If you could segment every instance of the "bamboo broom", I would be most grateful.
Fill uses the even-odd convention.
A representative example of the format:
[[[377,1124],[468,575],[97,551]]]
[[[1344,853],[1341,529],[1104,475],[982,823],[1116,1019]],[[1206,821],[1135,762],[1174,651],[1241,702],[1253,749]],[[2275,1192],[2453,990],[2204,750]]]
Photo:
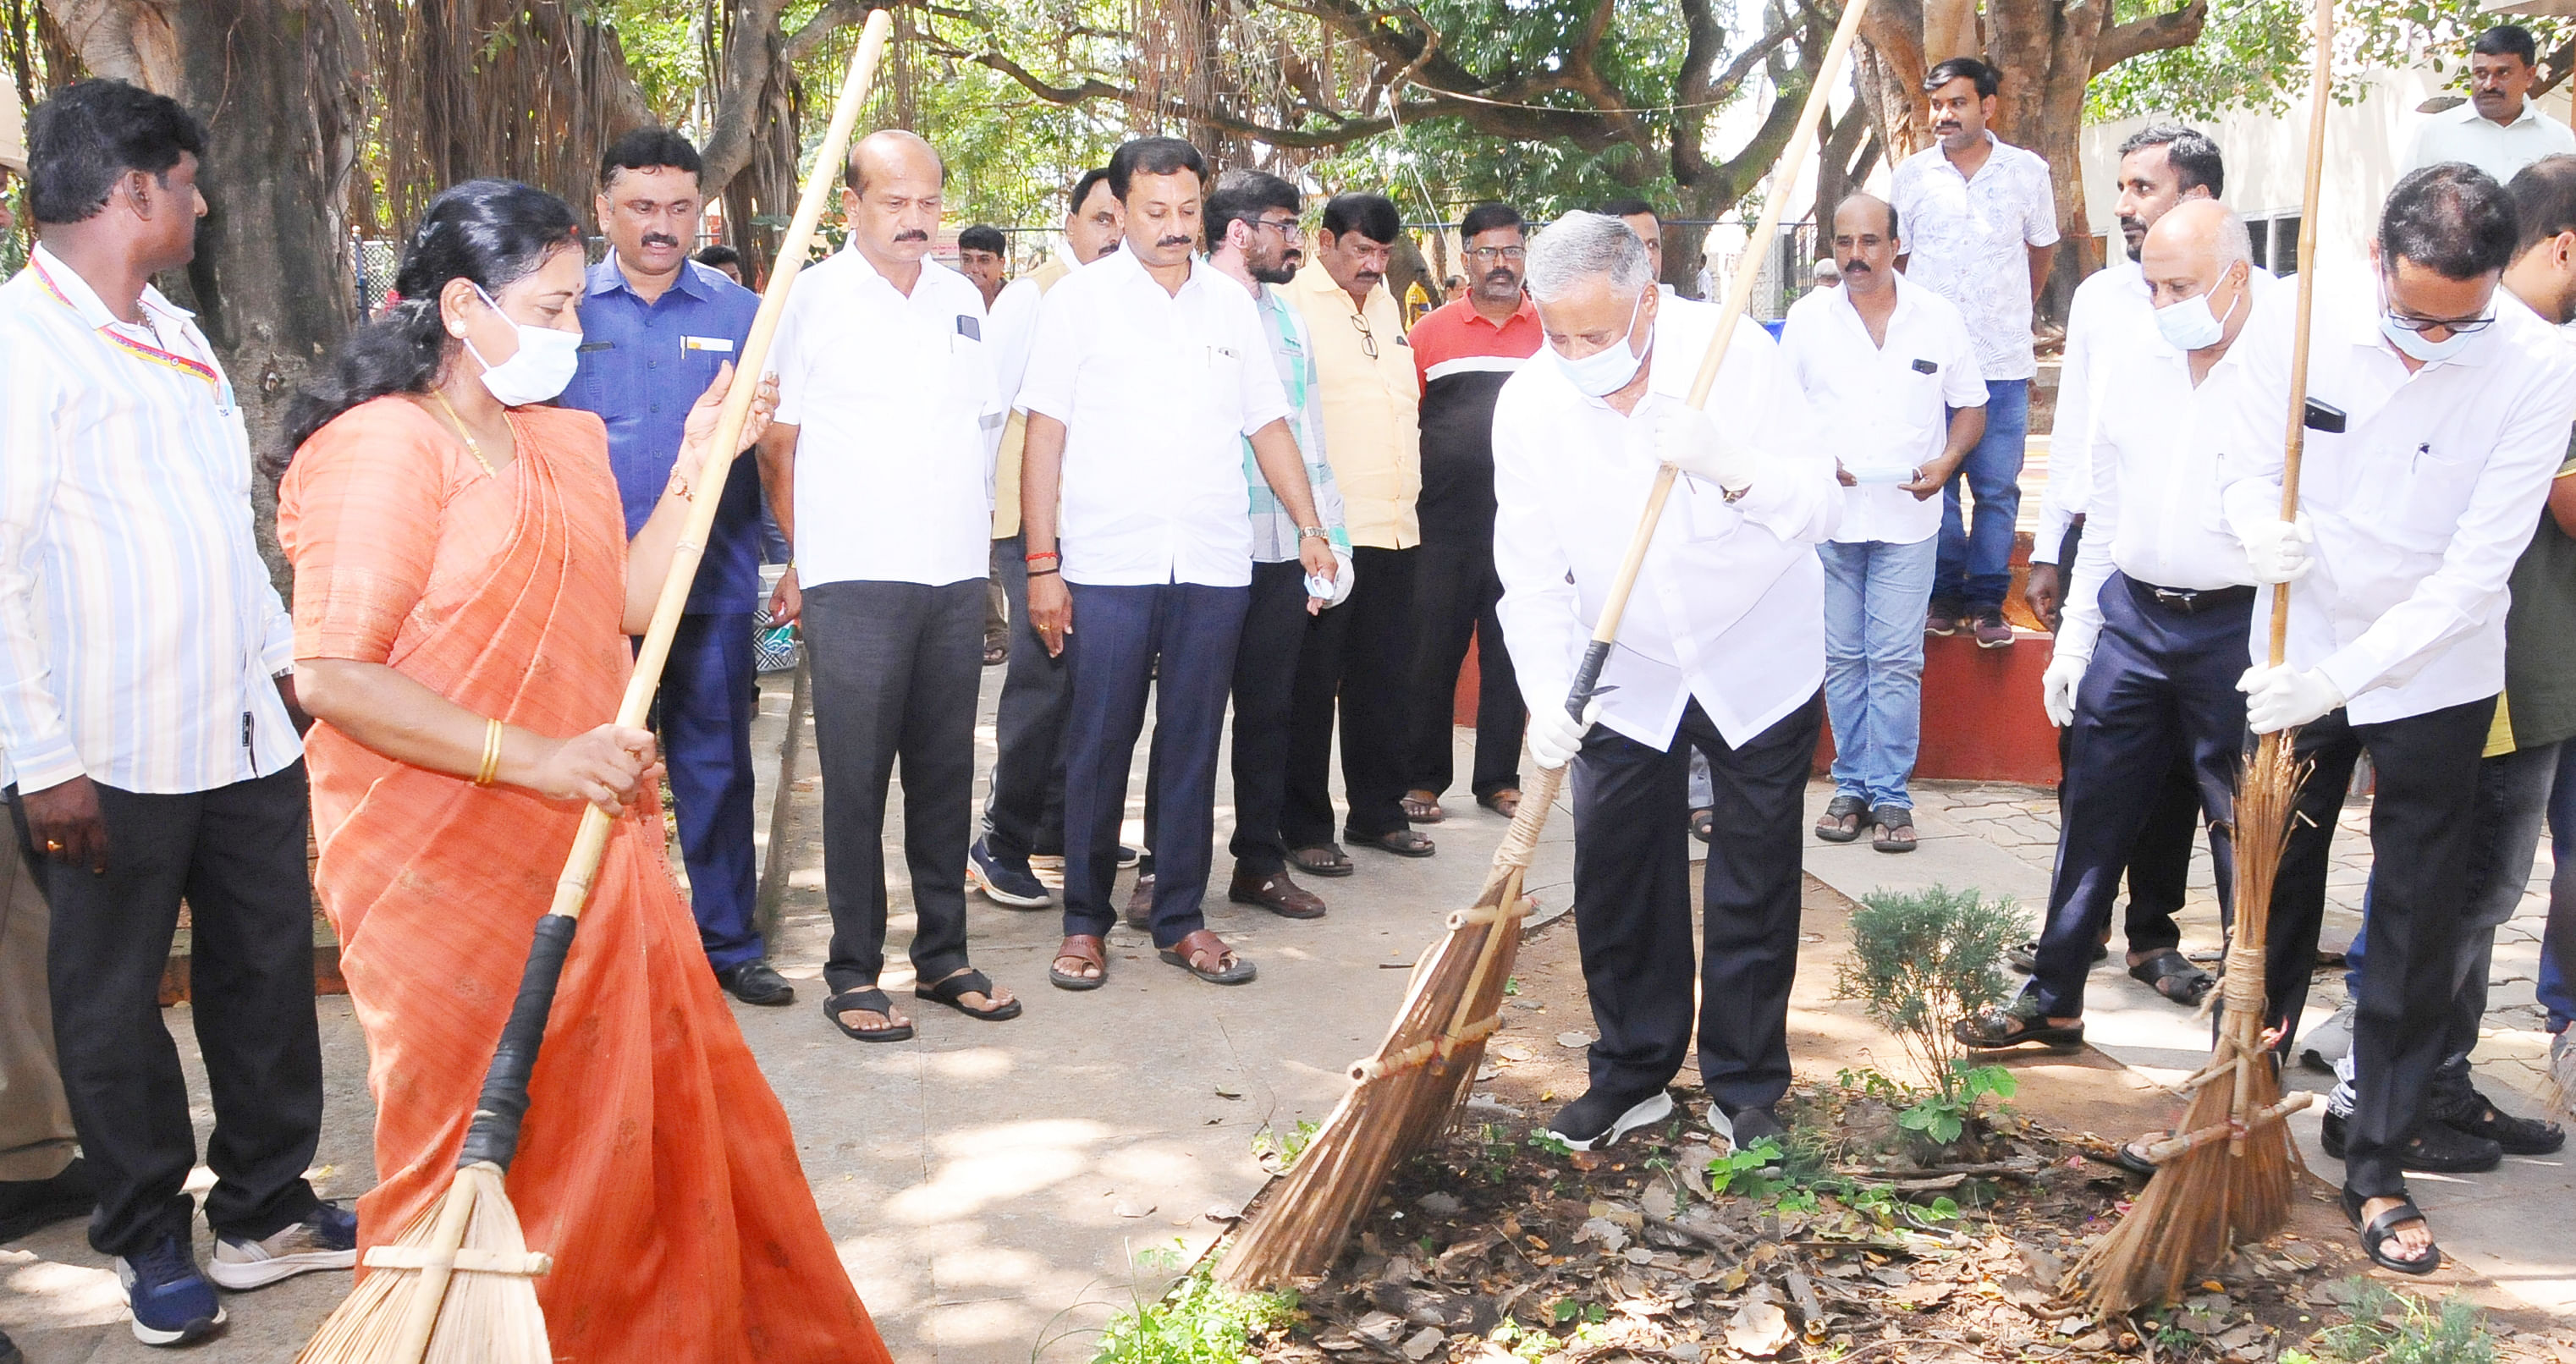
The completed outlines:
[[[1393,1024],[1376,1054],[1349,1067],[1353,1084],[1267,1203],[1230,1246],[1215,1273],[1220,1282],[1237,1288],[1270,1286],[1326,1273],[1396,1165],[1427,1146],[1448,1125],[1481,1063],[1486,1040],[1500,1027],[1499,1010],[1528,906],[1523,881],[1564,778],[1564,768],[1543,769],[1520,804],[1473,907],[1448,916],[1446,933],[1417,969]],[[1579,720],[1595,689],[1677,473],[1670,465],[1660,468],[1565,704]],[[1714,342],[1703,357],[1686,400],[1703,409],[1787,206],[1786,191],[1770,196],[1733,277]],[[1803,166],[1870,1],[1848,1],[1777,167]]]
[[[562,967],[610,835],[611,817],[595,806],[587,808],[548,912],[537,923],[519,991],[489,1067],[450,1189],[392,1242],[367,1252],[369,1274],[323,1324],[298,1358],[300,1364],[544,1364],[553,1358],[532,1279],[552,1267],[549,1256],[528,1251],[504,1185],[529,1100],[527,1092]],[[791,285],[800,270],[892,26],[886,10],[872,11],[799,202],[719,415],[708,461],[617,715],[621,726],[643,726],[700,561]]]
[[[2294,729],[2262,735],[2253,761],[2241,775],[2235,803],[2234,933],[2226,954],[2220,1028],[2211,1064],[2185,1083],[2193,1096],[2180,1131],[2146,1149],[2158,1171],[2117,1227],[2075,1263],[2062,1286],[2108,1316],[2179,1299],[2189,1285],[2241,1245],[2265,1240],[2287,1224],[2294,1155],[2284,1118],[2313,1099],[2306,1091],[2282,1099],[2273,1055],[2264,1041],[2266,945],[2274,879],[2287,845],[2306,766],[2294,757]],[[2312,34],[2314,48],[2302,219],[2298,247],[2298,290],[2282,480],[2281,519],[2294,520],[2298,503],[2314,290],[2314,250],[2332,59],[2333,0],[2316,0]],[[2285,582],[2272,590],[2267,661],[2276,668],[2284,663],[2290,588]]]

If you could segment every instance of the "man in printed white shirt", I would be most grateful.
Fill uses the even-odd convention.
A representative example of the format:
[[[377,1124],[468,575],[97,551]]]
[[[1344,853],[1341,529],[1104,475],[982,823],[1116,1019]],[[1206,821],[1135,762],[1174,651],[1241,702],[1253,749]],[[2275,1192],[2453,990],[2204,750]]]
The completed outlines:
[[[1834,208],[1829,227],[1842,283],[1803,296],[1788,312],[1781,352],[1818,423],[1822,449],[1833,457],[1844,489],[1842,522],[1819,552],[1825,570],[1826,694],[1835,737],[1834,795],[1814,831],[1825,842],[1848,843],[1874,827],[1873,847],[1885,853],[1906,853],[1916,846],[1908,784],[1919,743],[1924,629],[1942,512],[1935,498],[1983,432],[1987,393],[1965,324],[1948,301],[1898,277],[1901,219],[1883,199],[1855,193]]]
[[[194,1020],[215,1103],[205,1213],[216,1234],[213,1282],[237,1290],[355,1261],[356,1216],[319,1200],[308,1182],[323,1107],[306,871],[307,795],[291,670],[292,627],[251,537],[252,454],[235,394],[202,331],[147,281],[190,262],[205,201],[195,187],[204,130],[171,99],[98,79],[73,86],[33,111],[28,202],[40,241],[27,268],[0,289],[0,734],[16,835],[50,905],[52,1018],[71,1115],[99,1191],[90,1244],[115,1260],[140,1342],[169,1347],[205,1337],[225,1313],[191,1249],[195,1205],[185,1188],[197,1158],[187,1085],[157,999],[184,892],[192,913]]]
[[[1804,786],[1823,720],[1822,571],[1812,546],[1830,534],[1840,503],[1829,461],[1812,452],[1801,399],[1767,334],[1740,319],[1708,406],[1727,415],[1723,428],[1684,401],[1716,333],[1707,311],[1666,318],[1642,241],[1615,217],[1579,212],[1563,216],[1531,240],[1527,276],[1548,349],[1506,383],[1495,408],[1496,554],[1505,635],[1532,714],[1528,748],[1542,768],[1569,763],[1576,817],[1574,912],[1598,1039],[1589,1049],[1590,1090],[1550,1119],[1550,1130],[1576,1149],[1596,1149],[1673,1111],[1668,1093],[1693,1033],[1695,983],[1701,1077],[1739,1147],[1783,1134],[1774,1110],[1790,1079],[1785,1016],[1796,963]],[[1566,700],[1659,466],[1681,470],[1593,697],[1572,716]],[[1708,756],[1716,789],[1716,831],[1704,882],[1706,928],[1695,982],[1685,796],[1689,750]]]
[[[2118,381],[2094,385],[2089,447],[2064,446],[2063,457],[2090,462],[2091,506],[2063,622],[2043,683],[2048,716],[2069,735],[2056,869],[2032,982],[2011,1005],[1960,1025],[1961,1040],[1978,1049],[2080,1043],[2086,979],[2123,873],[2146,825],[2159,815],[2165,778],[2180,760],[2196,775],[2196,816],[2205,811],[2222,914],[2231,902],[2233,798],[2246,719],[2239,680],[2256,596],[2247,557],[2223,518],[2213,457],[2196,429],[2201,414],[2222,403],[2236,372],[2229,353],[2274,279],[2252,264],[2249,234],[2236,215],[2207,198],[2172,207],[2144,237],[2140,264],[2152,298],[2148,317],[2094,338],[2095,362]],[[2132,939],[2132,974],[2147,979],[2138,943]],[[2170,968],[2193,969],[2174,952]]]
[[[1151,685],[1156,698],[1160,808],[1147,840],[1160,859],[1149,928],[1161,959],[1215,985],[1245,984],[1256,970],[1204,924],[1202,906],[1210,865],[1215,760],[1253,575],[1243,450],[1247,438],[1262,476],[1293,522],[1310,595],[1329,596],[1336,570],[1329,529],[1318,520],[1259,312],[1247,290],[1197,258],[1206,163],[1188,142],[1156,136],[1123,143],[1110,161],[1108,184],[1124,210],[1125,248],[1068,278],[1046,297],[1019,404],[1029,415],[1022,473],[1031,624],[1049,652],[1065,656],[1073,690],[1066,725],[1064,939],[1049,969],[1050,982],[1063,990],[1098,990],[1107,980],[1106,932],[1117,919],[1111,903],[1129,768]]]
[[[2235,344],[2241,371],[2206,418],[2219,461],[2223,505],[2259,582],[2291,582],[2286,665],[2267,668],[2267,613],[2256,612],[2249,638],[2248,724],[2257,734],[2296,729],[2298,759],[2311,765],[2275,888],[2266,988],[2272,1026],[2297,1019],[2313,967],[2331,841],[2353,763],[2366,750],[2374,763],[2370,961],[2360,983],[2353,1040],[2357,1102],[2346,1136],[2344,1206],[2375,1263],[2407,1273],[2430,1272],[2442,1259],[2423,1215],[2408,1199],[2402,1167],[2449,1040],[2458,944],[2467,918],[2480,757],[2503,681],[2508,576],[2533,533],[2576,408],[2576,353],[2547,321],[2497,286],[2519,236],[2513,202],[2501,184],[2465,164],[2442,163],[2402,178],[2381,212],[2368,287],[2317,289],[2298,519],[2278,519],[2296,291],[2274,290]]]
[[[1017,1018],[1023,1006],[969,963],[962,869],[971,839],[974,732],[989,557],[993,444],[1004,415],[983,333],[986,315],[975,284],[929,257],[940,213],[944,165],[930,144],[909,131],[879,130],[850,149],[841,204],[850,229],[844,249],[802,274],[778,332],[779,413],[760,443],[761,474],[778,527],[794,547],[823,781],[826,885],[834,932],[825,968],[825,1015],[843,1034],[865,1043],[910,1040],[916,1029],[880,988],[888,913],[883,837],[888,783],[898,761],[903,773],[905,849],[917,925],[909,948],[917,995],[989,1022]]]
[[[2046,281],[2058,232],[2048,163],[2031,152],[2002,142],[1986,129],[1994,114],[1999,75],[1977,58],[1958,57],[1937,64],[1924,79],[1936,143],[1896,165],[1890,198],[1909,235],[1899,265],[1910,280],[1951,301],[1967,321],[1989,392],[1984,435],[1944,492],[1944,518],[1929,625],[1939,635],[1970,629],[1980,647],[2009,647],[2015,638],[2002,616],[2019,504],[2030,382],[2037,369],[2031,333],[2033,307]],[[1962,520],[1961,485],[1974,500],[1973,522]]]
[[[2070,302],[2052,437],[2052,459],[2025,587],[2025,603],[2053,633],[2062,630],[2063,597],[2084,534],[2091,482],[2095,395],[2121,376],[2096,366],[2100,355],[2153,332],[2153,307],[2138,259],[2149,229],[2177,203],[2213,199],[2223,192],[2224,168],[2220,150],[2207,136],[2179,124],[2152,124],[2121,143],[2115,209],[2127,256],[2083,280]],[[2198,780],[2186,756],[2177,755],[2122,871],[2111,871],[2114,883],[2125,874],[2130,889],[2124,925],[2130,974],[2177,1004],[2196,1005],[2216,981],[2180,953],[2177,915],[2186,901],[2191,849],[2201,827],[2202,802]],[[2035,970],[2038,944],[2033,938],[2009,954],[2018,970]],[[2068,731],[2059,729],[2060,769],[2069,763]],[[2094,955],[2107,957],[2108,922]]]

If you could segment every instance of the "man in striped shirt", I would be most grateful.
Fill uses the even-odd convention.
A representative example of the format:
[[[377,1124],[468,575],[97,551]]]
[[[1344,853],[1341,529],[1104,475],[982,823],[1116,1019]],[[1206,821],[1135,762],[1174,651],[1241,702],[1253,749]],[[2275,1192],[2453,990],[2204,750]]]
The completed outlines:
[[[352,1266],[357,1222],[307,1184],[323,1110],[306,873],[306,786],[290,675],[292,628],[252,539],[250,446],[234,392],[193,319],[147,283],[190,262],[204,200],[194,185],[204,132],[177,103],[118,81],[75,84],[33,112],[28,202],[40,239],[29,266],[0,289],[0,737],[16,830],[50,905],[52,1010],[67,1100],[99,1192],[89,1240],[116,1261],[141,1342],[175,1346],[211,1333],[224,1311],[193,1258],[188,1178],[197,1158],[186,1083],[156,998],[184,892],[190,905],[195,1019],[215,1105],[206,1214],[218,1237],[211,1276],[227,1288],[254,1288],[304,1270]]]

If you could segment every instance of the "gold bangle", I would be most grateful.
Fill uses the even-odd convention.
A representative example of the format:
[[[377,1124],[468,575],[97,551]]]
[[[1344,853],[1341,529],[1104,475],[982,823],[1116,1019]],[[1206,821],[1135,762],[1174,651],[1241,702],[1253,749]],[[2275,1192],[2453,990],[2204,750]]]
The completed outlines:
[[[503,724],[498,718],[488,719],[481,765],[474,783],[479,787],[489,787],[495,782],[500,764],[504,729]]]

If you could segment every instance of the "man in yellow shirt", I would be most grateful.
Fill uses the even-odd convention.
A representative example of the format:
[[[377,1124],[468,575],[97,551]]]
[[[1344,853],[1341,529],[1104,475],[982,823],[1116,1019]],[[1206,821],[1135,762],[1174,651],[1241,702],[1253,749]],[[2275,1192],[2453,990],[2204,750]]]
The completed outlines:
[[[1313,339],[1329,461],[1344,500],[1356,584],[1347,603],[1314,619],[1300,662],[1290,730],[1288,787],[1281,832],[1299,869],[1320,876],[1348,875],[1353,865],[1335,839],[1329,773],[1337,700],[1347,808],[1341,838],[1404,857],[1428,857],[1434,843],[1411,829],[1402,807],[1407,777],[1402,761],[1409,732],[1408,679],[1414,633],[1412,600],[1420,535],[1416,504],[1421,485],[1418,421],[1419,390],[1401,308],[1383,282],[1402,223],[1392,201],[1375,194],[1344,194],[1326,203],[1315,258],[1287,289]]]

